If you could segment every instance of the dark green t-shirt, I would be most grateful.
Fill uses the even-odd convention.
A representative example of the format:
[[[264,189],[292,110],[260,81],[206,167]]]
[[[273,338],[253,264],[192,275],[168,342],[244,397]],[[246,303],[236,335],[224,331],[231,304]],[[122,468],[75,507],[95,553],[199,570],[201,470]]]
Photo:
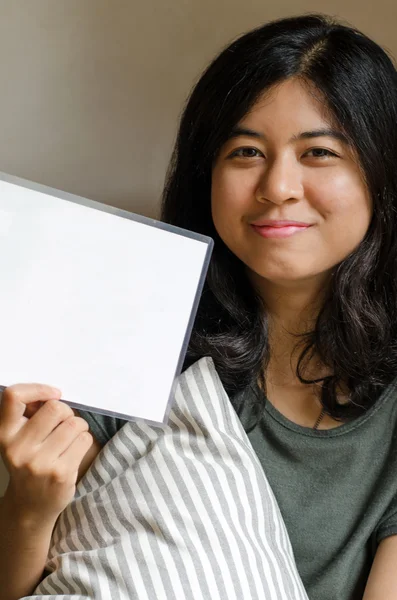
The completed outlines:
[[[248,436],[259,458],[280,507],[290,538],[299,572],[310,600],[361,600],[377,545],[383,538],[397,533],[397,379],[365,415],[351,422],[330,430],[314,430],[294,424],[284,417],[265,399],[265,411],[260,423]],[[122,425],[123,421],[100,415],[82,412],[100,443],[105,444]],[[247,426],[247,414],[240,415],[243,425]]]

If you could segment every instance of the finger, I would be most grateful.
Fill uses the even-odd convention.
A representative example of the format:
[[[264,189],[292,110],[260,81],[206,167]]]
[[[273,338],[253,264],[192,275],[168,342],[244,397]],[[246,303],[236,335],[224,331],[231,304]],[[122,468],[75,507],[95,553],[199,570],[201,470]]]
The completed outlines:
[[[27,405],[23,416],[29,419],[43,406],[44,402],[45,401],[37,401],[31,403]]]
[[[42,444],[61,423],[74,416],[73,410],[66,404],[58,400],[47,400],[42,406],[25,424],[18,433],[15,439],[28,448]]]
[[[24,415],[28,420],[30,418],[44,405],[45,401],[36,401],[38,402],[33,402],[27,405],[26,408]],[[72,409],[74,414],[77,416],[79,416],[78,410],[76,409]]]
[[[53,399],[59,400],[62,394],[60,390],[44,384],[30,383],[32,384],[16,384],[8,387],[3,391],[0,404],[0,426],[2,429],[7,428],[15,428],[23,416],[28,404],[41,400],[43,401]]]
[[[88,431],[84,431],[74,440],[58,459],[61,465],[65,465],[65,468],[69,468],[71,471],[76,473],[76,482],[77,480],[79,467],[93,442],[93,436]]]
[[[89,427],[87,421],[80,417],[71,416],[58,425],[46,439],[42,443],[39,452],[43,452],[45,456],[51,457],[52,460],[57,460],[69,447],[81,433],[88,431]]]

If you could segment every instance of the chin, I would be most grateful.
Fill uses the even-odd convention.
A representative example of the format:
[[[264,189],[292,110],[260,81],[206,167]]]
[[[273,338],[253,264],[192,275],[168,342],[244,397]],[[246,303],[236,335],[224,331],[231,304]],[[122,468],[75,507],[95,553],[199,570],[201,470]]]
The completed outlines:
[[[275,282],[282,281],[296,281],[311,275],[306,271],[302,273],[301,265],[296,264],[288,265],[275,265],[273,269],[268,263],[265,267],[264,265],[267,261],[263,260],[262,264],[258,264],[258,261],[245,262],[248,269],[253,275],[253,276]]]
[[[249,277],[253,283],[265,282],[268,284],[276,285],[282,287],[292,288],[303,285],[313,285],[313,283],[325,285],[329,278],[331,271],[327,269],[327,270],[317,272],[299,271],[299,267],[291,268],[287,270],[285,269],[282,271],[276,269],[274,270],[264,269],[259,267],[255,268],[248,266],[247,268]]]

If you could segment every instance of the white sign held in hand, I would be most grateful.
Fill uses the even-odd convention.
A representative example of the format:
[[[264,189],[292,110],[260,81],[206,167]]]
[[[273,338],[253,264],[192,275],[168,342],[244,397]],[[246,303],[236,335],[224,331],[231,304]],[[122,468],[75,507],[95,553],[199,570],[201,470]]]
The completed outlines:
[[[212,239],[124,211],[5,175],[0,173],[0,384],[7,386],[17,383],[38,382],[56,386],[62,390],[62,399],[72,406],[128,419],[143,419],[157,423],[166,422],[174,380],[181,370],[213,245]]]

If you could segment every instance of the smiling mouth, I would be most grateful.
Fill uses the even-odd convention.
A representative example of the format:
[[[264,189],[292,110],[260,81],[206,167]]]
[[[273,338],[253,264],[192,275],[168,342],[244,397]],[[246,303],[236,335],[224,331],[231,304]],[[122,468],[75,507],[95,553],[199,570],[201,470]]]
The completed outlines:
[[[297,233],[302,232],[307,230],[312,225],[297,225],[275,226],[261,225],[261,226],[252,224],[251,226],[254,231],[262,237],[267,238],[273,238],[280,239],[289,237]]]

